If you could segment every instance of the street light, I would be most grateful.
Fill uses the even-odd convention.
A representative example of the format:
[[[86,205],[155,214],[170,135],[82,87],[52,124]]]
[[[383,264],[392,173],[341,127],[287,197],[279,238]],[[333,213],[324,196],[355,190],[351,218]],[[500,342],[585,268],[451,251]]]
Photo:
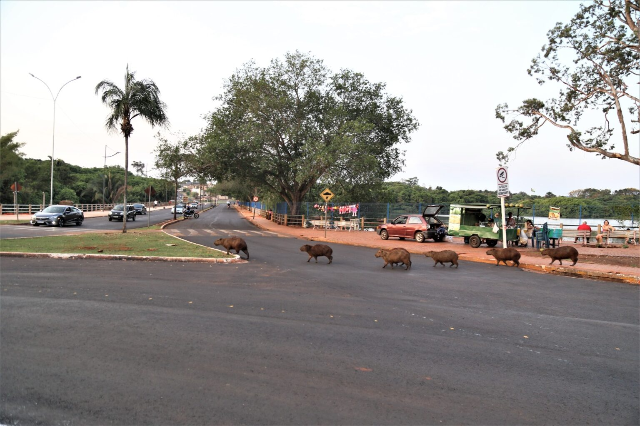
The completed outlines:
[[[62,86],[59,90],[55,97],[54,97],[52,92],[48,85],[41,79],[37,77],[31,73],[28,73],[33,77],[37,79],[43,83],[49,90],[53,100],[53,128],[52,145],[51,166],[50,199],[50,205],[54,204],[53,203],[53,171],[54,157],[55,135],[55,124],[56,104],[57,98],[63,88],[69,83],[76,80],[81,79],[81,75],[69,81]]]
[[[106,153],[107,149],[107,145],[105,145],[104,163],[103,168],[103,188],[102,192],[103,204],[103,211],[105,207],[105,182],[106,162],[106,158],[109,158],[114,156],[120,153],[119,151],[111,155],[107,156]]]

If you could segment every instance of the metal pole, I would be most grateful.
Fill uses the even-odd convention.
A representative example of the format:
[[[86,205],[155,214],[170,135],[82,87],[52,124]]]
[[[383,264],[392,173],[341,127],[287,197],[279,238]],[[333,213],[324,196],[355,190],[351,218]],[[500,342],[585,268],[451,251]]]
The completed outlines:
[[[19,220],[19,207],[17,203],[18,186],[16,181],[15,183],[14,181],[14,204],[16,212],[16,220]]]
[[[502,222],[503,240],[503,248],[507,248],[506,226],[505,209],[505,205],[504,198],[506,197],[500,197],[501,199],[501,218]]]
[[[328,206],[328,202],[325,202],[325,218],[324,225],[325,231],[324,236],[326,240],[327,228],[327,216]]]
[[[69,81],[62,86],[59,90],[55,97],[54,97],[52,92],[48,85],[41,79],[30,73],[31,76],[37,79],[43,83],[49,90],[53,100],[53,120],[52,143],[51,168],[50,193],[50,205],[54,204],[53,203],[53,172],[55,140],[55,126],[56,104],[57,98],[64,87],[71,82],[81,78],[81,75]]]

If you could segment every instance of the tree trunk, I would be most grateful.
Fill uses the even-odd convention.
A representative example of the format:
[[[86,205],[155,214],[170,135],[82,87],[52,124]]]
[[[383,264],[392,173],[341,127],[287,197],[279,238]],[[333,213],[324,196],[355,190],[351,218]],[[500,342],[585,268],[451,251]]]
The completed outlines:
[[[123,233],[127,232],[126,226],[127,226],[128,211],[127,208],[127,195],[128,173],[128,137],[129,136],[125,135],[125,163],[124,188],[123,211]]]

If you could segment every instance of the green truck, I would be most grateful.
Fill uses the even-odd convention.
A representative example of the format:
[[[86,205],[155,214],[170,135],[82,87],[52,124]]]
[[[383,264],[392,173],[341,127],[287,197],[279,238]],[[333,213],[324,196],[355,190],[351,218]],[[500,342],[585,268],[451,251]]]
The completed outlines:
[[[492,219],[494,210],[500,211],[501,204],[473,203],[467,204],[451,204],[450,208],[448,230],[448,235],[455,236],[464,237],[464,241],[474,248],[480,247],[483,243],[490,247],[494,247],[498,242],[502,240],[502,233],[501,229],[502,223],[501,219],[496,220],[498,231],[494,232],[494,224]],[[519,237],[518,232],[518,228],[524,228],[524,221],[520,216],[521,210],[530,209],[519,204],[504,204],[511,210],[515,210],[516,227],[507,229],[507,241],[517,241]]]

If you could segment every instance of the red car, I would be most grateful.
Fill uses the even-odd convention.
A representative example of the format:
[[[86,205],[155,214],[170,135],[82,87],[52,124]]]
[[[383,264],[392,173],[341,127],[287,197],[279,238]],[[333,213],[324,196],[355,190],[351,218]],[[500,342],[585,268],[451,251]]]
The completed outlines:
[[[432,239],[437,242],[442,241],[446,235],[446,230],[442,222],[435,215],[442,209],[443,205],[427,205],[422,215],[418,214],[407,214],[398,216],[392,222],[377,226],[376,232],[380,235],[381,239],[386,240],[390,237],[397,237],[401,239],[409,238],[421,243],[428,239]]]

